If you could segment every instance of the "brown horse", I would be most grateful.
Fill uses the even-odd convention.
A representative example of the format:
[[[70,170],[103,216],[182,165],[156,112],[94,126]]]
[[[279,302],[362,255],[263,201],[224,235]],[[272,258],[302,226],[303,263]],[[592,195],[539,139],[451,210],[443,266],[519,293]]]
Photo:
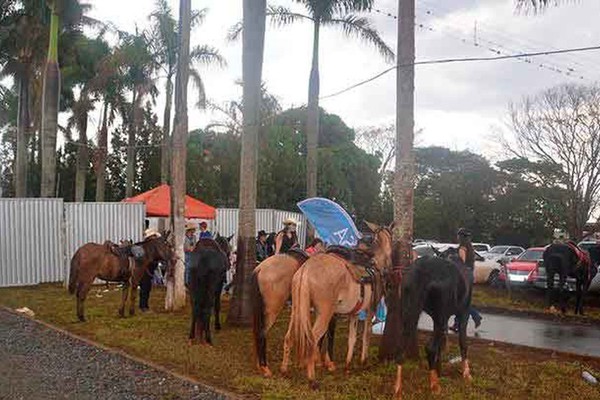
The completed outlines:
[[[291,253],[274,255],[261,262],[254,270],[252,278],[253,318],[253,330],[255,346],[260,371],[266,377],[273,376],[267,364],[267,334],[290,296],[293,276],[309,257],[301,252],[289,252]]]
[[[130,315],[134,315],[137,286],[144,273],[149,273],[148,268],[158,261],[165,261],[169,266],[174,262],[175,254],[172,247],[167,240],[167,236],[161,237],[150,237],[139,243],[133,245],[117,246],[109,242],[104,244],[88,243],[80,247],[73,256],[71,263],[68,289],[70,294],[76,294],[77,308],[77,316],[80,321],[85,321],[84,312],[84,301],[95,279],[98,278],[106,281],[123,282],[122,297],[119,313],[121,317],[125,316],[124,308],[128,297],[129,290],[131,286]],[[133,258],[134,253],[138,254],[138,258]]]
[[[349,369],[357,337],[358,313],[363,310],[367,312],[362,344],[361,363],[366,361],[371,330],[371,322],[376,305],[380,302],[381,293],[374,295],[375,289],[374,284],[361,284],[357,282],[346,260],[334,253],[323,253],[309,258],[293,277],[292,288],[292,315],[284,343],[284,354],[281,368],[284,373],[288,370],[290,350],[293,344],[301,364],[306,364],[310,386],[316,389],[315,376],[315,363],[318,358],[318,343],[326,332],[334,314],[349,315],[349,325],[348,348],[346,360],[346,370]],[[374,239],[370,249],[376,269],[380,274],[392,265],[392,236],[390,228],[366,223],[374,233]],[[311,328],[311,305],[315,308],[316,319]]]

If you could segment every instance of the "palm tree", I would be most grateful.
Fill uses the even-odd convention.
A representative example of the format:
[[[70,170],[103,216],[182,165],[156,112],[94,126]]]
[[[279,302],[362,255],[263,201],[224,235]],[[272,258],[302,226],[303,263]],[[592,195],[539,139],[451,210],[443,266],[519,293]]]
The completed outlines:
[[[251,320],[251,288],[250,283],[253,270],[256,264],[256,260],[254,240],[255,230],[255,214],[257,191],[257,149],[258,133],[260,125],[260,107],[266,12],[266,0],[243,0],[243,7],[243,104],[243,127],[240,174],[240,206],[238,231],[239,235],[237,247],[238,253],[236,271],[236,285],[229,312],[228,321],[232,324],[249,324]]]
[[[175,247],[178,258],[174,269],[172,278],[168,279],[165,306],[166,310],[176,310],[185,306],[184,267],[183,263],[184,253],[183,249],[185,217],[186,174],[185,170],[187,151],[188,118],[187,109],[187,89],[189,76],[190,56],[191,4],[191,0],[180,0],[179,42],[178,51],[178,58],[175,93],[175,115],[173,137],[172,180],[171,197],[172,201],[171,214],[173,221]]]
[[[158,63],[166,75],[165,91],[166,97],[163,119],[163,129],[161,159],[161,183],[168,183],[169,169],[169,140],[171,120],[171,112],[173,92],[173,78],[175,74],[177,65],[178,45],[177,40],[178,34],[176,21],[172,15],[172,11],[166,0],[157,0],[155,9],[149,16],[153,23],[151,30],[152,48]],[[198,108],[205,109],[206,99],[203,82],[199,73],[195,66],[199,64],[225,66],[226,62],[217,49],[205,45],[203,46],[195,46],[190,53],[190,74],[198,90]],[[207,9],[192,12],[190,26],[196,26],[204,20]]]
[[[41,151],[42,155],[41,192],[41,197],[54,197],[55,193],[56,161],[56,147],[61,75],[58,60],[58,46],[60,22],[71,30],[79,31],[81,25],[84,21],[83,14],[91,8],[89,4],[84,4],[77,0],[48,0],[48,5],[51,11],[47,59],[44,72],[42,116],[41,127]]]
[[[125,35],[122,45],[115,51],[115,58],[119,61],[124,77],[125,84],[132,92],[131,111],[131,115],[127,118],[129,122],[126,175],[126,197],[131,197],[133,194],[136,158],[136,136],[142,122],[143,103],[149,94],[153,98],[157,95],[157,90],[154,84],[154,73],[157,66],[153,56],[149,50],[149,39],[145,34],[136,32],[134,35]]]
[[[27,197],[27,147],[31,132],[31,96],[35,72],[42,63],[43,45],[46,41],[46,34],[42,20],[43,8],[39,7],[39,1],[26,1],[8,0],[2,4],[0,31],[0,79],[11,75],[18,88],[17,143],[15,169],[15,197]]]
[[[308,94],[308,111],[306,131],[307,135],[307,197],[315,197],[317,193],[317,151],[319,136],[319,95],[320,87],[319,64],[319,51],[320,31],[321,27],[337,27],[348,37],[355,36],[374,46],[386,60],[390,61],[394,60],[394,53],[383,40],[367,18],[355,16],[352,12],[360,12],[370,10],[375,0],[295,0],[305,6],[307,14],[296,13],[285,7],[268,7],[267,14],[276,26],[284,26],[302,20],[310,21],[314,25],[313,38],[313,49]],[[234,30],[231,36],[235,38],[240,30]]]
[[[393,233],[395,245],[395,266],[404,267],[411,263],[412,255],[413,223],[413,187],[414,165],[413,145],[414,137],[414,82],[415,36],[414,28],[415,12],[415,0],[399,0],[398,11],[398,38],[397,42],[398,64],[403,66],[397,69],[397,82],[396,91],[397,95],[396,112],[396,156],[393,188],[394,192],[394,218]],[[400,332],[401,316],[399,306],[398,287],[399,281],[393,277],[390,281],[392,285],[391,289],[386,297],[388,312],[384,334],[380,346],[379,357],[386,360],[393,359],[397,350]]]

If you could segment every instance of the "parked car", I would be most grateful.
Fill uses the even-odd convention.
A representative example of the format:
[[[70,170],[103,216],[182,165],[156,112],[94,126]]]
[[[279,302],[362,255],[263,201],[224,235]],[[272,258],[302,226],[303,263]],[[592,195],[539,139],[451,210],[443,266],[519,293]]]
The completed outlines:
[[[534,247],[528,249],[515,259],[507,264],[506,268],[511,285],[534,285],[536,282],[539,274],[540,265],[543,260],[542,258],[545,247]],[[505,281],[507,277],[502,269],[499,275],[499,281]]]
[[[491,247],[489,244],[483,243],[473,243],[473,246],[474,250],[480,254],[482,254],[490,251]]]
[[[496,262],[500,260],[505,259],[511,261],[521,255],[525,250],[524,248],[517,246],[502,245],[492,247],[489,251],[481,254],[486,258]]]
[[[496,281],[499,274],[500,265],[496,262],[483,258],[476,250],[475,255],[474,282],[477,284],[484,283],[492,284]],[[416,245],[413,249],[416,253],[418,258],[425,256],[435,256],[436,252],[441,252],[446,250],[449,248],[458,248],[458,244],[446,243],[432,243],[428,244]]]

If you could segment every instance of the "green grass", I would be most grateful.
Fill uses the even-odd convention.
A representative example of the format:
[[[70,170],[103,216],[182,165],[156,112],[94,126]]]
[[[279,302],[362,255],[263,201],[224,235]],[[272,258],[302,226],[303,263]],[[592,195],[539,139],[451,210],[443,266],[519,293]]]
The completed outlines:
[[[274,378],[264,379],[256,372],[250,329],[227,327],[215,335],[215,347],[187,346],[189,324],[188,310],[172,313],[163,312],[164,291],[155,289],[151,296],[152,313],[122,319],[116,315],[121,293],[112,288],[104,294],[101,286],[93,289],[86,303],[88,322],[79,324],[75,319],[74,301],[60,285],[41,285],[34,287],[0,289],[0,304],[13,308],[26,306],[34,311],[37,318],[114,348],[118,348],[209,384],[244,395],[269,399],[387,399],[391,397],[395,366],[387,364],[377,364],[373,357],[367,367],[361,368],[356,365],[348,376],[341,370],[331,374],[318,369],[316,373],[322,387],[317,391],[309,391],[303,369],[295,368],[290,378],[285,378],[276,373]],[[600,389],[588,384],[580,378],[583,368],[600,375],[600,360],[568,356],[554,356],[549,352],[474,340],[469,347],[474,380],[470,386],[463,382],[458,364],[444,364],[442,382],[443,390],[441,399],[512,399],[562,398],[600,399]],[[405,366],[404,399],[429,399],[426,362],[422,356],[420,362],[408,362]],[[286,326],[287,315],[283,315],[269,335],[269,360],[272,368],[275,372],[281,359],[281,345]],[[340,368],[345,352],[346,325],[340,320],[336,341],[335,360]],[[452,337],[444,357],[448,359],[459,353]],[[370,354],[376,357],[376,349],[374,345]]]

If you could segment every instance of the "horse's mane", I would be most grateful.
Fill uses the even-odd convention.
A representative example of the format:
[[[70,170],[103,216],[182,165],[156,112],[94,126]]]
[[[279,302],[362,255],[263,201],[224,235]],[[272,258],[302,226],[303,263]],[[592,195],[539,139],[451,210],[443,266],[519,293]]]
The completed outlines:
[[[346,247],[337,245],[332,245],[327,248],[326,253],[329,254],[334,254],[343,258],[348,261],[352,262],[352,263],[364,266],[370,266],[374,255],[370,250],[356,249]]]
[[[224,251],[221,247],[217,241],[211,238],[202,238],[197,241],[195,248],[195,251],[203,249],[210,249],[225,253],[224,252]]]

